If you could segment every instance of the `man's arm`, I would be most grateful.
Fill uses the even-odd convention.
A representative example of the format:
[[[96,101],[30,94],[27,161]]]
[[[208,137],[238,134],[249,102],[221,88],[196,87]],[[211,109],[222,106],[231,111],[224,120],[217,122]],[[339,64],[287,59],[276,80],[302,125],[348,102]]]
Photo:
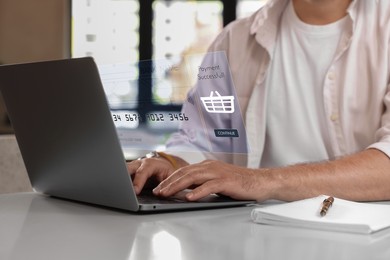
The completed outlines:
[[[341,198],[358,201],[390,200],[390,160],[385,154],[378,150],[374,149],[368,149],[353,155],[347,156],[337,160],[320,163],[297,165],[279,169],[275,169],[275,174],[279,180],[281,189],[278,193],[275,198],[289,201],[312,197],[321,194],[327,194]]]
[[[330,195],[341,198],[358,201],[390,200],[390,159],[377,149],[370,149],[333,161],[295,165],[281,168],[265,169],[250,169],[236,166],[217,161],[207,161],[181,168],[161,183],[154,191],[156,195],[169,196],[181,190],[194,185],[199,186],[187,195],[189,200],[197,200],[211,193],[220,193],[238,199],[254,199],[258,201],[263,201],[269,199],[277,199],[287,201],[292,201],[316,196],[322,194]]]

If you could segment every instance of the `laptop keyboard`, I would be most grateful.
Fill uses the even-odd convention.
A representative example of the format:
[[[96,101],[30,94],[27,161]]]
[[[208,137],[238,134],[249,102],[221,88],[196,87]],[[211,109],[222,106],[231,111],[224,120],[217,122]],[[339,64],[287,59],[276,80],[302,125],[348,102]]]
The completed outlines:
[[[186,203],[209,202],[229,202],[234,201],[234,200],[228,197],[220,196],[213,194],[215,195],[210,195],[207,197],[198,201],[192,202],[186,200],[185,196],[188,192],[188,189],[186,192],[186,190],[179,192],[173,196],[168,198],[160,197],[154,195],[151,190],[149,191],[142,191],[140,195],[137,196],[138,202],[141,204],[164,204],[181,203],[185,202]]]
[[[180,192],[174,196],[166,198],[156,196],[151,192],[153,191],[142,191],[140,195],[137,196],[138,202],[141,204],[166,204],[179,203],[188,202],[185,198],[185,194],[184,192]]]

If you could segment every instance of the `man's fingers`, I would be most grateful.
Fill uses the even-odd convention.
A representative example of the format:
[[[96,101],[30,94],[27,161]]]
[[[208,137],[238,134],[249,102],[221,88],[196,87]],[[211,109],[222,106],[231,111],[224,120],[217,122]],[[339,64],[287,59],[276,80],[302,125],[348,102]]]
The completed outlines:
[[[194,185],[199,185],[204,183],[214,178],[215,178],[213,174],[209,172],[202,169],[191,167],[183,168],[177,171],[164,181],[160,183],[160,185],[154,189],[154,194],[162,196],[171,196],[180,191],[190,187]]]
[[[127,163],[127,167],[128,171],[132,177],[133,181],[134,191],[135,189],[136,194],[139,194],[146,184],[155,186],[157,181],[159,182],[163,180],[169,176],[174,170],[170,162],[165,159],[161,158],[145,158],[140,160],[136,160],[128,164]]]
[[[140,166],[141,165],[141,161],[139,160],[136,160],[129,162],[126,164],[128,173],[131,175],[133,175]]]
[[[210,195],[211,194],[218,193],[222,191],[222,187],[219,181],[217,180],[211,180],[206,182],[194,189],[186,195],[186,199],[190,201],[196,201]]]
[[[157,195],[161,195],[159,194],[162,189],[164,189],[172,183],[176,181],[188,172],[184,169],[187,167],[184,167],[176,171],[172,174],[166,179],[160,182],[160,184],[153,190],[156,196]]]
[[[128,164],[128,170],[131,175],[132,175],[133,179],[133,184],[136,194],[139,194],[145,185],[148,179],[152,176],[156,169],[155,168],[154,164],[150,163],[146,163],[145,161],[141,160],[137,160]],[[153,159],[148,159],[151,160]]]

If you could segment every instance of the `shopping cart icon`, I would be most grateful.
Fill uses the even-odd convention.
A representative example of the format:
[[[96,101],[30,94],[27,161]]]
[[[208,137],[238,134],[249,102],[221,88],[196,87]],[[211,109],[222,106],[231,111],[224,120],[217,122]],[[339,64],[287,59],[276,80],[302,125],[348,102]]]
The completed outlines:
[[[218,91],[211,91],[211,92],[209,97],[200,97],[201,100],[207,112],[212,113],[234,113],[235,109],[234,108],[234,96],[221,96],[218,92]],[[214,95],[214,92],[215,92],[216,95]]]

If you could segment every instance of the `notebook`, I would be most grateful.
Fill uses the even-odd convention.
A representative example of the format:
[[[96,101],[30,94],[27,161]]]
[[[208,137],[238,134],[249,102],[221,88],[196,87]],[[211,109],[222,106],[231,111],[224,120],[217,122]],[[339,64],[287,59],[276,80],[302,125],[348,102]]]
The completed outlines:
[[[226,200],[216,196],[197,202],[172,201],[141,203],[135,194],[130,176],[127,170],[124,156],[96,64],[91,57],[0,66],[0,88],[31,183],[35,191],[57,197],[137,212],[142,211],[161,211],[168,210],[234,206],[245,205],[252,201],[242,201]]]
[[[351,201],[335,198],[326,215],[321,216],[320,211],[324,201],[328,196],[323,195],[316,197],[288,203],[284,203],[273,205],[266,205],[262,207],[256,208],[252,211],[252,218],[255,223],[305,228],[334,231],[353,233],[368,234],[383,230],[390,227],[390,204],[364,203]]]

